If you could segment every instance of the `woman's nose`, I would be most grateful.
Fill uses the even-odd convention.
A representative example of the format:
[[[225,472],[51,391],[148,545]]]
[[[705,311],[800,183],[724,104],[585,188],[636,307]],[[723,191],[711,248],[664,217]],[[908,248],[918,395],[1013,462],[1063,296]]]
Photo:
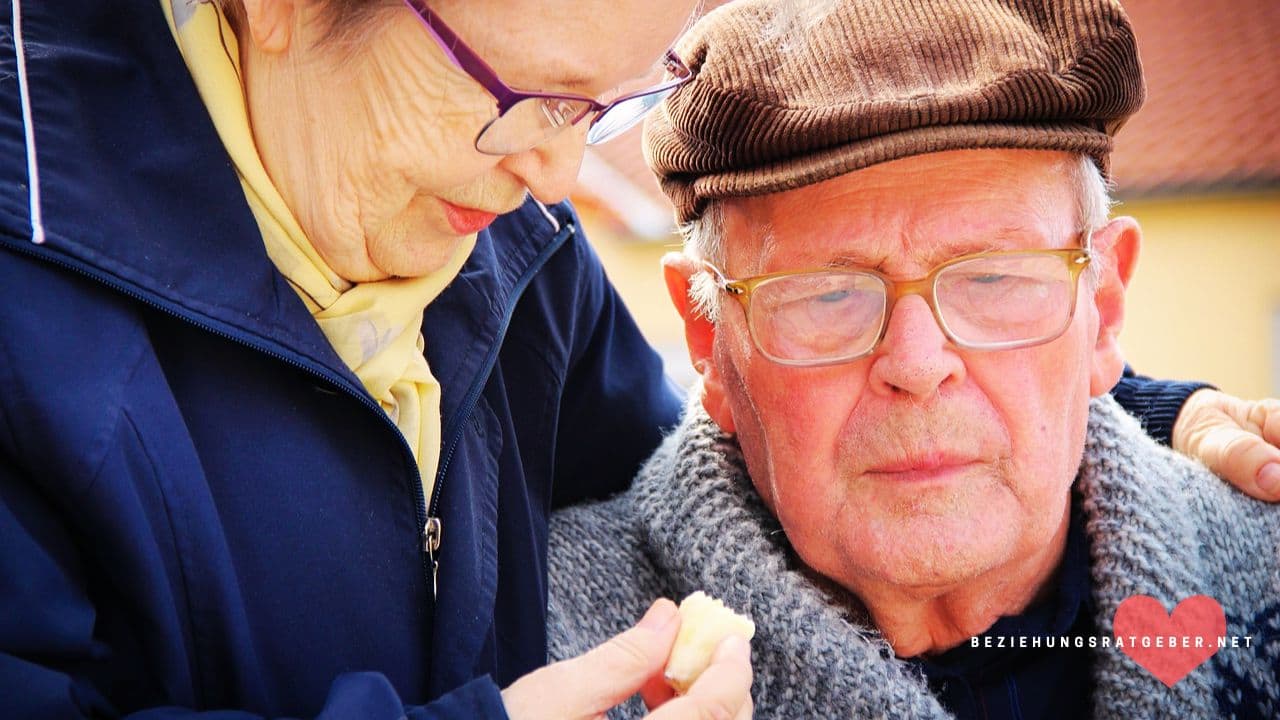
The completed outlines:
[[[506,156],[500,164],[523,182],[535,199],[545,204],[554,204],[566,199],[575,185],[586,147],[586,123],[581,123],[565,130],[546,142],[527,151]]]

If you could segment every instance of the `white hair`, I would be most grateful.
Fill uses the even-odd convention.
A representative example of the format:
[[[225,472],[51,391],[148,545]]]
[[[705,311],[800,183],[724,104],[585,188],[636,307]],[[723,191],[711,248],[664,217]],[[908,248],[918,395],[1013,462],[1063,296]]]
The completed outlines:
[[[1069,180],[1076,189],[1078,227],[1083,231],[1094,231],[1107,224],[1113,204],[1108,183],[1102,176],[1097,164],[1087,155],[1076,155],[1065,165]],[[686,254],[698,260],[705,260],[723,269],[725,260],[725,246],[724,212],[722,201],[711,200],[699,217],[679,227]],[[721,291],[714,277],[708,272],[697,272],[691,280],[689,293],[694,309],[712,322],[718,321]],[[1099,254],[1095,254],[1085,273],[1086,282],[1091,289],[1096,288],[1098,280],[1104,269],[1103,260]]]
[[[1080,230],[1091,233],[1106,225],[1110,217],[1111,211],[1115,203],[1111,195],[1112,185],[1103,178],[1097,165],[1089,156],[1079,155],[1069,168],[1072,184],[1077,188],[1078,220]],[[1096,289],[1106,268],[1106,256],[1101,253],[1094,253],[1084,275],[1088,288],[1092,291]]]
[[[724,270],[724,215],[722,202],[713,199],[697,218],[680,226],[679,231],[683,238],[685,253],[696,260],[707,261]],[[714,323],[719,320],[719,302],[721,291],[716,280],[710,272],[700,271],[694,274],[690,281],[689,296],[695,311]]]
[[[786,55],[795,50],[794,41],[803,41],[811,30],[831,15],[840,0],[792,0],[774,4],[772,17],[764,28],[761,39],[762,43],[777,42]]]

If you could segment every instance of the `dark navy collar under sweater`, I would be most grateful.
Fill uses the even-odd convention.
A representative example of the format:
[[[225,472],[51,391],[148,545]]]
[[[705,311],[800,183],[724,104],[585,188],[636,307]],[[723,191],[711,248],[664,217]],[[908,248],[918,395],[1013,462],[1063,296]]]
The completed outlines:
[[[1089,675],[1092,662],[1087,641],[1096,634],[1092,617],[1087,543],[1079,510],[1072,510],[1067,541],[1053,593],[1019,615],[1002,617],[980,637],[939,655],[922,659],[916,663],[925,674],[931,689],[947,709],[961,719],[998,720],[1064,720],[1087,716],[1092,685]],[[1040,638],[1039,646],[1024,647],[1019,638]],[[1072,641],[1068,647],[1061,646],[1061,637]],[[1086,644],[1075,648],[1077,636]]]

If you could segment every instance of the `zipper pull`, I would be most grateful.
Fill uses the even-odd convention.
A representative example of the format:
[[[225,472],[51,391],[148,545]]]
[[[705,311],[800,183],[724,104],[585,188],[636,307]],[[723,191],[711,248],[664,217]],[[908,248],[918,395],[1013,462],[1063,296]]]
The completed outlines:
[[[436,517],[429,517],[424,528],[424,544],[423,549],[427,552],[431,568],[432,580],[433,601],[438,599],[438,576],[439,562],[436,555],[440,547],[442,536],[442,529],[441,520]]]

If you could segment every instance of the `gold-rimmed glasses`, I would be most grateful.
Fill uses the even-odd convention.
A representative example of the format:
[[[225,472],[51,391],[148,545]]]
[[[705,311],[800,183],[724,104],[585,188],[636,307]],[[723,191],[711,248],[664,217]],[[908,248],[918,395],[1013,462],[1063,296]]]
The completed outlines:
[[[933,268],[925,277],[897,281],[875,270],[831,268],[781,272],[741,279],[729,279],[722,270],[709,263],[704,264],[722,290],[734,296],[744,307],[751,337],[758,350],[770,360],[784,365],[813,366],[848,362],[870,355],[883,339],[895,302],[909,295],[920,295],[928,304],[945,336],[958,347],[977,350],[1001,350],[1027,347],[1053,341],[1067,329],[1074,314],[1079,276],[1091,259],[1089,233],[1081,233],[1080,248],[980,252],[956,257]]]

